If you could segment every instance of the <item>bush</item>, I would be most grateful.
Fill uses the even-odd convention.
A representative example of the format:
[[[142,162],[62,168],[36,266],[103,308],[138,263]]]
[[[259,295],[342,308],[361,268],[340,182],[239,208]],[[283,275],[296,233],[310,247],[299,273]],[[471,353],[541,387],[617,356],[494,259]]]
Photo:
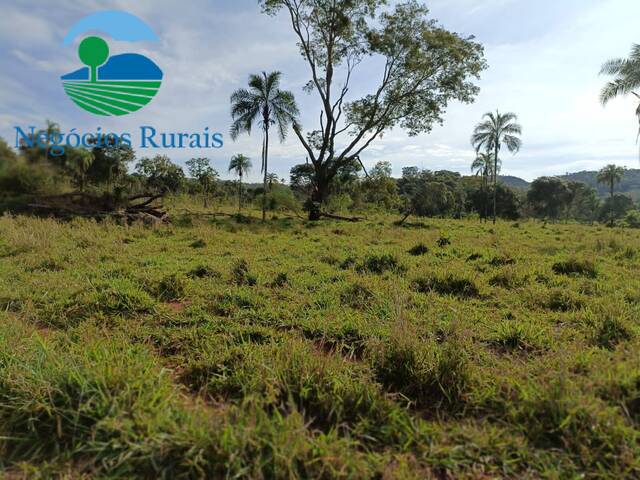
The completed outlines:
[[[258,282],[255,276],[249,273],[249,269],[246,260],[240,258],[235,264],[232,269],[231,275],[233,283],[240,286],[243,285],[253,286]]]
[[[427,246],[422,243],[419,243],[415,245],[415,246],[408,250],[408,253],[413,256],[420,256],[426,254],[429,250]]]
[[[630,210],[625,216],[623,222],[624,225],[629,228],[636,228],[636,229],[640,228],[640,210]]]
[[[406,271],[406,267],[400,264],[396,256],[391,254],[382,254],[378,255],[368,255],[359,266],[358,270],[362,272],[368,272],[378,274],[382,274],[388,271],[392,271],[398,273]]]
[[[432,344],[426,345],[418,340],[414,335],[396,335],[373,351],[372,365],[377,378],[389,391],[401,393],[420,406],[431,405],[435,402],[452,406],[460,402],[469,385],[470,376],[467,365],[468,361],[465,349],[454,338],[441,345]]]
[[[570,291],[563,289],[557,288],[549,291],[545,296],[542,302],[543,306],[551,310],[564,312],[578,310],[584,306],[584,302],[580,296]]]
[[[591,260],[585,259],[572,258],[554,263],[552,267],[553,272],[557,274],[568,275],[578,275],[585,276],[589,278],[596,278],[598,274],[595,264]]]
[[[451,295],[463,298],[479,297],[480,293],[478,288],[472,280],[456,276],[455,274],[450,273],[443,276],[435,276],[420,278],[416,279],[413,283],[414,290],[423,293],[435,292],[441,295]]]
[[[0,192],[11,195],[29,195],[50,193],[54,193],[55,189],[53,181],[54,172],[45,166],[41,165],[31,165],[17,161],[11,163],[6,167],[0,171]]]
[[[529,324],[515,321],[508,321],[500,323],[495,334],[491,340],[492,344],[502,350],[511,352],[516,351],[530,351],[540,348],[540,331]]]
[[[156,288],[157,297],[161,300],[168,302],[179,301],[183,299],[186,291],[187,281],[181,274],[173,274],[166,276],[161,280]]]

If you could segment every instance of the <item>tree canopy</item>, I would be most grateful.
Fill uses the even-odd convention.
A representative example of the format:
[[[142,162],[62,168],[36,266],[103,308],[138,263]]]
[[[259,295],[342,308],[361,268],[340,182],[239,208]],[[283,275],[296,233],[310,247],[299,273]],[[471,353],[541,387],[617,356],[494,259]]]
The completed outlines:
[[[482,46],[470,37],[464,37],[446,30],[428,17],[428,8],[414,0],[404,1],[387,10],[384,0],[260,0],[266,14],[287,13],[302,55],[308,65],[311,77],[306,89],[317,94],[321,104],[319,126],[305,134],[299,125],[294,125],[294,130],[306,151],[314,170],[312,195],[315,207],[310,212],[310,218],[319,219],[319,205],[327,199],[331,182],[345,164],[359,159],[360,154],[385,132],[396,126],[403,128],[411,135],[428,132],[441,121],[445,110],[450,101],[471,102],[479,89],[472,81],[486,67]],[[381,60],[378,85],[360,98],[350,98],[352,80],[357,72],[357,67],[371,58]]]

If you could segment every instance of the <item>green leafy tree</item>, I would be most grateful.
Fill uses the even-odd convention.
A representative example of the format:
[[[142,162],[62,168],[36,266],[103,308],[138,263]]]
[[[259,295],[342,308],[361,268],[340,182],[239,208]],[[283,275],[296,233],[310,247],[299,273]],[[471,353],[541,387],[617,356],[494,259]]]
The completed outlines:
[[[567,186],[571,193],[571,200],[567,210],[567,218],[585,222],[591,222],[595,220],[600,206],[600,201],[596,190],[592,187],[582,182],[570,181]]]
[[[106,140],[107,145],[101,144],[92,149],[93,161],[87,171],[87,181],[97,185],[106,183],[109,190],[113,190],[114,185],[126,178],[128,170],[128,165],[135,160],[135,154],[131,146],[120,143],[116,145],[114,139]]]
[[[629,58],[617,58],[607,61],[601,68],[600,74],[606,75],[614,77],[612,81],[608,82],[603,88],[600,95],[601,104],[605,105],[614,98],[631,94],[640,99],[640,95],[632,90],[640,88],[640,44],[633,44]],[[640,124],[640,102],[635,112]],[[640,137],[640,127],[638,134]]]
[[[392,170],[390,162],[382,161],[376,164],[369,172],[369,176],[362,181],[362,186],[365,202],[381,207],[387,210],[391,210],[398,207],[400,203],[400,198],[398,194],[398,189],[396,181],[391,176]]]
[[[499,153],[503,145],[513,154],[517,153],[521,147],[522,143],[519,137],[522,132],[521,126],[517,123],[517,116],[513,113],[500,114],[497,110],[496,113],[486,113],[483,117],[484,121],[475,126],[474,132],[471,138],[471,142],[478,153],[482,150],[493,153],[493,159],[494,165],[493,172],[493,222],[495,225],[497,212],[497,176],[499,161]]]
[[[285,142],[289,126],[296,123],[296,118],[299,112],[292,92],[280,90],[281,72],[272,72],[268,74],[264,72],[260,75],[252,74],[249,78],[249,89],[239,89],[231,95],[231,112],[233,120],[230,135],[235,141],[242,132],[250,134],[254,124],[259,122],[263,132],[263,139],[261,173],[264,174],[262,212],[263,222],[266,217],[266,201],[268,174],[269,135],[271,126],[275,124],[280,141]]]
[[[598,173],[597,178],[598,183],[605,184],[609,187],[611,203],[613,201],[615,185],[621,182],[623,178],[626,170],[622,167],[617,166],[613,164],[609,164],[601,169]],[[610,209],[612,215],[610,221],[611,225],[613,225],[614,219],[613,212],[614,214],[614,209]]]
[[[464,37],[446,30],[428,18],[428,8],[414,0],[402,1],[389,10],[386,0],[351,0],[338,2],[334,0],[259,0],[267,15],[284,11],[288,17],[302,56],[309,68],[311,78],[307,85],[307,91],[315,91],[321,104],[318,128],[305,133],[299,125],[294,124],[294,131],[306,151],[314,170],[309,219],[316,220],[321,217],[321,207],[331,192],[332,182],[343,166],[360,159],[360,154],[385,132],[395,127],[403,128],[411,135],[429,132],[434,124],[441,123],[447,105],[452,101],[471,102],[479,89],[469,80],[477,77],[486,66],[483,56],[483,48],[470,37]],[[359,99],[350,96],[355,90],[351,83],[359,66],[369,57],[373,58],[372,65],[381,65],[379,74],[367,71],[369,78],[380,78],[378,85]]]
[[[541,177],[533,181],[527,193],[527,200],[536,215],[542,217],[557,219],[562,211],[568,206],[571,200],[572,193],[567,184],[557,177]]]
[[[208,208],[208,200],[211,193],[215,190],[215,186],[219,176],[218,172],[210,165],[210,160],[207,158],[192,158],[186,162],[188,169],[189,175],[193,178],[197,180],[201,187],[203,192],[203,199],[204,207]]]
[[[158,192],[165,193],[170,192],[174,193],[179,191],[182,187],[184,183],[185,177],[183,170],[172,162],[166,155],[158,155],[151,158],[142,158],[136,165],[136,171],[145,181],[147,187]]]
[[[251,170],[252,166],[251,160],[246,156],[242,154],[237,154],[231,158],[228,170],[229,172],[233,172],[237,175],[239,179],[238,184],[238,197],[239,213],[242,209],[242,181],[244,176]]]
[[[613,226],[616,220],[623,218],[629,211],[633,210],[635,206],[633,200],[628,196],[621,194],[614,194],[614,197],[608,197],[602,205],[599,215],[599,220],[603,222],[608,221],[609,225]]]

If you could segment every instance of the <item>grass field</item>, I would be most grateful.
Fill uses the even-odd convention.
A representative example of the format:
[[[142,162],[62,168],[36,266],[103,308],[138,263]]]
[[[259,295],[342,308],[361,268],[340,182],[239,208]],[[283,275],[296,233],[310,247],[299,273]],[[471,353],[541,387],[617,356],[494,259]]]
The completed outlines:
[[[533,222],[484,224],[477,221],[429,220],[400,227],[389,217],[374,218],[356,224],[325,221],[316,224],[294,219],[277,219],[270,222],[176,218],[173,226],[143,227],[77,221],[69,222],[0,216],[0,463],[8,478],[313,478],[640,478],[640,231]]]

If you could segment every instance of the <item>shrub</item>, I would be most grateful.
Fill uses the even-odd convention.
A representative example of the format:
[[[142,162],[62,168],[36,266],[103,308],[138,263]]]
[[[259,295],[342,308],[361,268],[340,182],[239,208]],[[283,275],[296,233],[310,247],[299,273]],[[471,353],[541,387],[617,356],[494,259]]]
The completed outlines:
[[[409,254],[413,256],[418,256],[425,255],[429,250],[427,246],[422,243],[418,243],[410,249],[408,251]]]
[[[288,275],[286,272],[279,272],[271,283],[271,287],[276,287],[281,288],[286,286],[289,284],[289,280]]]
[[[530,351],[540,348],[540,331],[536,329],[531,325],[516,321],[508,321],[500,323],[497,328],[494,336],[491,340],[492,344],[502,350],[511,352],[516,351]]]
[[[232,269],[231,274],[232,282],[237,285],[244,285],[253,286],[258,282],[255,276],[249,273],[249,269],[246,260],[240,258],[234,265]]]
[[[183,275],[174,273],[163,278],[159,283],[156,288],[157,297],[163,301],[169,302],[182,300],[185,296],[187,281]]]
[[[200,248],[205,248],[207,244],[206,243],[205,241],[201,239],[198,239],[193,242],[189,245],[193,248],[199,249]]]
[[[369,255],[362,261],[358,267],[358,270],[362,272],[368,272],[376,274],[382,274],[388,271],[399,273],[407,270],[405,269],[407,268],[400,264],[396,256],[391,254],[381,254],[377,255],[373,254],[374,255]]]
[[[437,241],[437,245],[442,248],[451,244],[450,238],[447,236],[443,236],[445,235],[441,236],[440,236]]]
[[[393,337],[373,351],[372,365],[377,379],[390,391],[401,393],[420,406],[431,405],[435,402],[452,406],[460,402],[469,384],[468,358],[464,348],[454,338],[441,345],[432,344],[428,345],[421,343],[413,335],[399,335]]]
[[[571,258],[566,260],[554,263],[552,267],[553,272],[557,274],[568,275],[579,275],[591,278],[596,278],[598,273],[595,265],[592,261],[585,259]]]
[[[526,278],[518,274],[518,272],[513,268],[508,267],[498,272],[491,277],[490,277],[488,282],[492,286],[501,287],[507,289],[511,289],[521,287],[525,284]]]
[[[570,291],[563,289],[558,288],[548,291],[542,302],[543,306],[551,310],[564,312],[581,309],[584,305],[584,302],[580,296]]]
[[[622,319],[615,317],[607,316],[601,323],[597,329],[596,339],[596,344],[601,347],[609,349],[613,349],[619,342],[630,340],[633,336],[632,332]]]
[[[210,267],[205,265],[198,265],[191,270],[188,274],[188,277],[193,278],[219,277],[220,277],[220,273],[214,270]]]
[[[463,298],[479,297],[480,293],[478,288],[472,280],[457,276],[452,273],[441,276],[435,276],[420,278],[416,279],[413,283],[414,290],[423,293],[435,292],[441,295],[451,295]]]

